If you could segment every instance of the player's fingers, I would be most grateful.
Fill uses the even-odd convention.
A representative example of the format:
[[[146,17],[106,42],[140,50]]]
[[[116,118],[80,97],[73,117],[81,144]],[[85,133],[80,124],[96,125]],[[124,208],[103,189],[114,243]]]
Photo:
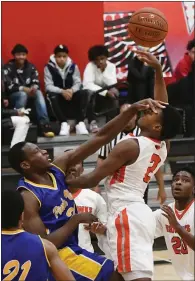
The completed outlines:
[[[169,219],[169,216],[163,213],[161,214],[168,219]]]

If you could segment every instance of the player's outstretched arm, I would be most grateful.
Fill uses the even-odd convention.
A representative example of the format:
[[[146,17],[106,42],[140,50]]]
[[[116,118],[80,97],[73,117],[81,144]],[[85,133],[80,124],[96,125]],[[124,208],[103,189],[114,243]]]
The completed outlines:
[[[164,215],[169,221],[170,225],[174,227],[175,230],[186,243],[191,249],[195,251],[195,236],[188,232],[184,227],[180,225],[176,218],[173,210],[169,206],[163,205],[161,209],[165,212],[161,215]]]
[[[58,254],[58,252],[55,246],[50,242],[44,239],[42,239],[43,244],[45,248],[46,253],[51,269],[53,275],[56,281],[75,281],[75,279],[72,274],[71,272],[65,264],[60,258]]]
[[[62,156],[55,160],[54,163],[56,165],[64,171],[66,172],[67,168],[73,166],[78,163],[82,161],[94,153],[104,145],[111,141],[118,133],[122,131],[125,126],[129,121],[132,118],[140,111],[147,110],[145,109],[151,108],[156,113],[156,107],[164,108],[164,104],[160,101],[156,101],[151,99],[146,99],[133,104],[125,111],[120,114],[112,120],[106,124],[103,128],[100,129],[96,136],[92,138],[88,141],[83,144],[73,151],[69,151]]]
[[[155,69],[155,77],[154,94],[154,98],[155,100],[159,100],[164,102],[168,102],[168,96],[166,87],[165,82],[163,76],[162,68],[160,63],[156,57],[150,53],[148,52],[140,51],[136,51],[137,54],[139,59],[142,61],[146,63]]]
[[[156,173],[155,176],[158,186],[158,193],[157,200],[159,200],[161,205],[165,202],[167,197],[164,185],[163,173],[160,168]]]
[[[115,170],[116,171],[124,165],[129,165],[134,163],[138,157],[139,155],[139,146],[137,140],[133,139],[129,139],[127,140],[122,141],[118,144],[117,144],[100,166],[97,166],[91,173],[83,175],[79,177],[74,179],[70,177],[67,178],[67,182],[70,186],[74,187],[85,188],[91,188],[97,185],[101,180],[110,175],[114,174]]]
[[[42,221],[39,215],[39,212],[40,206],[37,200],[33,194],[31,192],[27,191],[22,191],[22,196],[24,200],[25,205],[24,210],[24,217],[23,226],[26,231],[35,234],[37,234],[53,243],[57,248],[61,247],[79,225],[79,223],[92,223],[97,221],[97,218],[91,214],[87,213],[77,214],[72,216],[68,222],[60,228],[53,232],[49,234],[47,234],[45,226]]]

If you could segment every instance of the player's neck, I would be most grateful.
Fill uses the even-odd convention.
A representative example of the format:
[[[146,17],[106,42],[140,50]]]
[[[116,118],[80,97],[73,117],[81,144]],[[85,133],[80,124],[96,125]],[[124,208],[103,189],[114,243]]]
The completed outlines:
[[[180,200],[182,199],[178,200],[175,200],[175,206],[178,211],[181,211],[185,209],[189,204],[192,200],[195,200],[193,199],[195,198],[191,197],[186,199]]]
[[[47,182],[51,181],[51,180],[47,172],[43,172],[43,173],[30,174],[25,176],[26,179],[37,184],[44,184],[46,180],[47,181],[49,181]]]
[[[143,136],[149,138],[159,140],[159,136],[154,134],[155,135],[150,134],[152,133],[147,131],[141,130],[140,134],[139,135],[139,136]]]
[[[80,192],[80,188],[73,188],[69,187],[69,192],[70,190],[71,194],[76,194],[79,190]]]

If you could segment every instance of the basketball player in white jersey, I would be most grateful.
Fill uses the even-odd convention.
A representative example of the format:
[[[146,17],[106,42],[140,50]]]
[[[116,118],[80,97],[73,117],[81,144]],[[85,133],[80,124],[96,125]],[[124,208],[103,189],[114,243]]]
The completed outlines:
[[[175,270],[179,277],[183,280],[194,280],[194,254],[195,248],[194,225],[194,202],[195,180],[195,173],[189,168],[184,168],[179,170],[174,174],[172,184],[172,193],[175,201],[167,206],[163,206],[162,210],[158,210],[152,213],[155,215],[156,223],[156,229],[155,238],[159,237],[164,236],[170,257]]]
[[[138,125],[141,131],[140,135],[136,137],[128,135],[115,146],[103,163],[92,172],[77,178],[68,179],[68,184],[73,187],[90,188],[97,185],[103,179],[107,177],[106,183],[108,199],[107,239],[109,246],[112,260],[113,260],[118,271],[126,281],[133,280],[148,281],[152,279],[153,271],[153,252],[152,248],[154,239],[156,224],[154,216],[150,208],[144,203],[143,196],[146,188],[151,178],[163,164],[167,156],[167,146],[165,140],[172,138],[179,132],[181,124],[181,117],[175,109],[168,105],[164,109],[156,108],[156,112],[149,110],[144,111],[138,121]],[[137,52],[141,60],[154,67],[156,71],[155,80],[155,89],[161,97],[161,100],[167,102],[168,100],[167,94],[161,67],[157,59],[150,54],[143,52]]]
[[[105,234],[106,230],[107,216],[107,206],[105,201],[101,195],[92,190],[88,189],[73,188],[69,187],[70,192],[71,192],[77,207],[78,213],[90,213],[97,217],[99,221],[99,223],[94,223],[93,228],[94,229],[95,227],[97,237],[99,242],[98,244],[102,242],[101,236]],[[79,227],[79,236],[78,234],[79,242],[79,246],[89,251],[90,252],[94,252],[94,250],[91,241],[91,237],[89,231],[91,227],[88,226],[90,225],[80,224]],[[83,163],[80,163],[69,169],[67,175],[67,180],[71,175],[79,176],[83,173],[84,169],[83,168]],[[101,225],[101,227],[97,226]],[[101,243],[100,246],[102,249],[101,245]]]

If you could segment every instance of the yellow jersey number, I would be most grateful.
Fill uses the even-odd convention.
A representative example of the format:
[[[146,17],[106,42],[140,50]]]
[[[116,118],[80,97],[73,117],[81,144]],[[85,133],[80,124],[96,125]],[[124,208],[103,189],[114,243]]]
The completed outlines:
[[[25,281],[31,267],[31,262],[30,260],[26,261],[23,265],[20,266],[20,264],[18,260],[12,260],[8,262],[7,262],[4,267],[3,271],[3,275],[8,275],[2,280],[5,281],[10,281],[14,279],[17,275],[21,267],[22,272],[18,280],[19,281]]]

